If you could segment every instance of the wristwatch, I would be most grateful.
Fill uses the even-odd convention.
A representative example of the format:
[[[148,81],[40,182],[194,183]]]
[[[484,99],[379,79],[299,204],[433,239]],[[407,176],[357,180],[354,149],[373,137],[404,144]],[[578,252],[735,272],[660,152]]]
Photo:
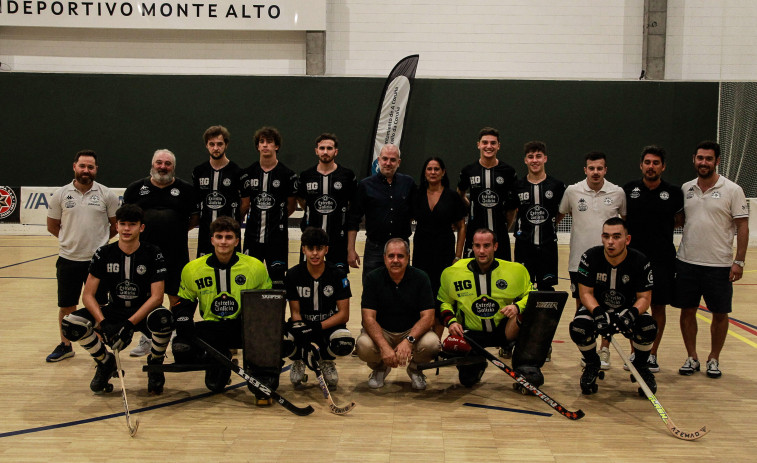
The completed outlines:
[[[408,340],[410,344],[414,344],[416,342],[416,338],[414,337],[415,336],[409,335],[404,339]]]
[[[741,260],[734,260],[734,262],[733,263],[740,266],[740,267],[744,268],[745,264],[745,261]]]

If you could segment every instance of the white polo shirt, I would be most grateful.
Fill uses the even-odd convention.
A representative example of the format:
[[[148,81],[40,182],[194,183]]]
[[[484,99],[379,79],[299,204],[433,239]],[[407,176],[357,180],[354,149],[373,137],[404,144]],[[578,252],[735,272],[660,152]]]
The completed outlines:
[[[110,237],[109,232],[110,228],[109,217],[115,217],[115,213],[119,206],[118,196],[108,188],[94,181],[90,190],[83,194],[75,187],[73,182],[56,190],[49,203],[48,217],[61,221],[61,228],[59,234],[59,256],[74,261],[89,261],[97,248],[107,243]]]
[[[697,179],[691,180],[683,185],[685,221],[681,243],[676,257],[686,263],[711,267],[731,267],[733,262],[733,243],[736,230],[734,219],[749,217],[745,194],[740,186],[720,175],[715,185],[704,193],[697,184]]]
[[[601,236],[603,223],[609,218],[626,215],[625,191],[620,187],[605,179],[603,185],[599,191],[592,190],[585,179],[567,187],[559,208],[559,213],[572,215],[572,226],[570,238],[569,272],[577,272],[581,256],[588,249],[595,246],[602,245]]]

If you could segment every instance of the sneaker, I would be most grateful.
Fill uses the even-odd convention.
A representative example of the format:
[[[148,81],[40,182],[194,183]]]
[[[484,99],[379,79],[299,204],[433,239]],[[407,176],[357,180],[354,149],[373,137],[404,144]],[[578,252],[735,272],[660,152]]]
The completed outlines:
[[[420,391],[425,390],[427,385],[426,383],[426,379],[425,375],[421,372],[417,370],[413,370],[408,367],[407,369],[407,373],[411,381],[411,388],[416,391]]]
[[[650,354],[649,359],[648,357],[647,365],[650,372],[655,373],[659,372],[660,368],[657,362],[657,358],[655,354]]]
[[[610,361],[610,352],[608,347],[604,347],[600,349],[599,353],[601,368],[601,370],[606,370],[610,369],[611,366]]]
[[[143,334],[142,335],[138,344],[135,348],[130,351],[129,355],[132,357],[141,357],[146,355],[150,353],[152,346],[152,340]]]
[[[338,384],[339,379],[334,360],[323,360],[320,365],[326,383],[329,388],[336,388]]]
[[[707,365],[706,373],[708,377],[713,378],[717,378],[721,377],[722,373],[719,368],[719,363],[718,359],[713,358],[708,360],[706,365]]]
[[[631,363],[633,363],[635,359],[635,353],[631,353],[631,354],[628,358]],[[624,363],[623,368],[626,371],[630,371],[630,369],[628,366],[628,364]],[[650,356],[650,360],[652,358],[651,354]],[[656,371],[659,371],[659,367],[658,370]]]
[[[46,357],[46,362],[57,362],[74,356],[75,354],[73,351],[72,345],[67,345],[62,342],[53,350],[53,352]]]
[[[385,379],[391,370],[391,367],[387,367],[382,370],[373,370],[369,378],[368,384],[371,389],[377,389],[383,387]]]
[[[697,359],[690,357],[689,356],[681,368],[679,368],[679,374],[687,376],[693,375],[694,371],[700,371],[700,363]]]
[[[96,369],[95,374],[90,384],[91,390],[96,393],[109,392],[113,391],[113,386],[109,383],[110,379],[117,376],[117,365],[114,354],[106,353],[106,356],[102,362],[96,361]]]
[[[306,380],[305,369],[305,365],[304,361],[300,360],[295,360],[292,365],[290,372],[290,382],[296,387],[302,384]]]

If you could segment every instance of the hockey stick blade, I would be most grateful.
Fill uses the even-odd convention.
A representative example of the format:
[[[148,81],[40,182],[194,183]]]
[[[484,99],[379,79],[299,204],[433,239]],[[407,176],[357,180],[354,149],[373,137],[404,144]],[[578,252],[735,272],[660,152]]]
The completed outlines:
[[[192,341],[201,348],[209,353],[221,364],[242,378],[255,389],[264,395],[271,398],[289,411],[299,416],[306,416],[312,414],[314,411],[313,407],[309,405],[305,407],[299,407],[290,402],[274,391],[272,391],[258,380],[245,372],[244,368],[235,364],[228,358],[205,341],[195,336]]]
[[[651,403],[670,432],[679,439],[692,441],[701,438],[710,431],[706,425],[693,432],[689,432],[682,430],[675,425],[660,403],[641,377],[638,371],[623,351],[613,335],[611,341],[615,349],[636,380],[637,383]]]
[[[464,338],[473,348],[482,355],[490,362],[510,376],[514,381],[546,403],[556,411],[567,418],[573,420],[577,420],[586,416],[582,410],[572,411],[568,410],[534,385],[527,381],[525,377],[502,362],[496,357],[465,334]]]
[[[137,417],[132,424],[127,398],[120,358],[120,351],[114,348],[113,354],[115,358],[117,369],[117,373],[120,381],[124,411],[126,422],[130,437],[134,437],[136,435],[139,425],[139,421]]]
[[[348,413],[357,405],[354,401],[347,405],[342,407],[337,406],[334,401],[331,395],[322,372],[318,366],[315,371],[317,376],[318,382],[324,396],[327,400],[329,405],[330,411],[334,414],[339,415],[343,415]]]

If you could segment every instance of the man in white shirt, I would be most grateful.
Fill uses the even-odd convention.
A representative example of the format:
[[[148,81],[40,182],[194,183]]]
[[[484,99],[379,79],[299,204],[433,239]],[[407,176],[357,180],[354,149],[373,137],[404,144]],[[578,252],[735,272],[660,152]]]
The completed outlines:
[[[688,376],[701,369],[696,348],[697,325],[696,314],[702,296],[712,316],[711,333],[711,348],[707,361],[707,377],[718,378],[722,375],[719,366],[719,358],[728,331],[729,317],[732,307],[733,283],[742,277],[749,236],[747,203],[742,188],[716,172],[716,168],[720,161],[720,146],[714,141],[703,141],[697,147],[692,160],[697,171],[697,178],[682,185],[685,221],[682,240],[677,254],[676,271],[676,293],[674,306],[681,308],[680,325],[688,357],[678,373]],[[733,237],[736,233],[736,256],[733,258]]]

